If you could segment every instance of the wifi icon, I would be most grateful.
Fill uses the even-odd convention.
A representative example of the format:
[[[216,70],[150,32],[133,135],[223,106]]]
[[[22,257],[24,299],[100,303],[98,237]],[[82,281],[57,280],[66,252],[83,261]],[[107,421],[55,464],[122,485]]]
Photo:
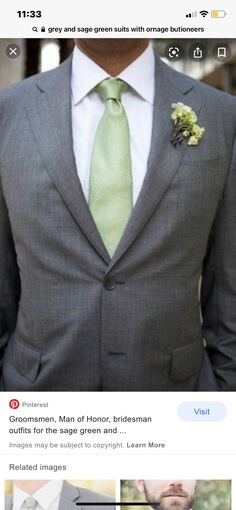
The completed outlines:
[[[201,16],[206,17],[209,13],[209,11],[205,10],[201,10],[203,11],[200,11]]]

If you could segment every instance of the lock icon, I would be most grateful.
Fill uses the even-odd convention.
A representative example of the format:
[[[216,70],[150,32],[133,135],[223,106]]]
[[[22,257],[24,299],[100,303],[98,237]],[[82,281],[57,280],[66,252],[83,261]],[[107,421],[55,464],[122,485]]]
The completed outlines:
[[[46,30],[44,26],[42,27],[41,28],[41,32],[45,32]]]

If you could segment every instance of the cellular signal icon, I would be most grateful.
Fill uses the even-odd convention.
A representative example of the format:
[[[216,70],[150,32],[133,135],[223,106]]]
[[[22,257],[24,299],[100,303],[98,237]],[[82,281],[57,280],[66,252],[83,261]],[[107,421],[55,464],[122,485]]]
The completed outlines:
[[[206,17],[209,13],[209,11],[205,10],[203,10],[199,12],[202,17]]]
[[[194,11],[194,12],[186,14],[186,18],[190,18],[197,17],[197,11]]]

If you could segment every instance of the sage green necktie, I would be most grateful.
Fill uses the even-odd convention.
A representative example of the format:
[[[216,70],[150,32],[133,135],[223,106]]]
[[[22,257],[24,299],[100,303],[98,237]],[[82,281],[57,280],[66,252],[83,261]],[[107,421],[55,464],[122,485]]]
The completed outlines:
[[[34,497],[30,496],[25,500],[25,508],[28,510],[32,510],[36,508],[38,503],[37,502]]]
[[[89,193],[89,205],[92,215],[108,252],[111,257],[112,257],[118,245],[129,219],[132,209],[132,179],[129,129],[127,117],[121,101],[121,92],[127,88],[127,84],[121,80],[109,78],[101,82],[95,89],[99,94],[105,103],[105,110],[97,128],[95,135],[91,161]]]

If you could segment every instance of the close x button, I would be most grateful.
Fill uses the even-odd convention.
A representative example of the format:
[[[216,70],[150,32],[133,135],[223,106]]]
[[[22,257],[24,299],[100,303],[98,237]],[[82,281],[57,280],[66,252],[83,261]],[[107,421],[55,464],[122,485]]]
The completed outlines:
[[[112,278],[108,276],[106,277],[105,277],[103,281],[103,285],[105,289],[110,291],[115,289],[117,285],[117,282]]]

